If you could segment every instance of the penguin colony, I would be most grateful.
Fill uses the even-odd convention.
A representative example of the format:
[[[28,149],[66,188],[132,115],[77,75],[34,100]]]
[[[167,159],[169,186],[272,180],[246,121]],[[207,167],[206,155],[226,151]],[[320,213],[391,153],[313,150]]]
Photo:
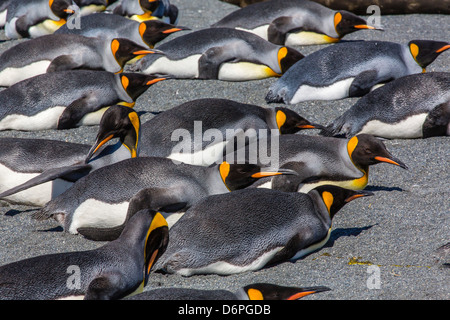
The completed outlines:
[[[8,39],[21,39],[20,43],[0,53],[0,128],[3,132],[57,130],[93,126],[99,132],[94,140],[75,143],[45,139],[0,137],[0,199],[8,203],[32,206],[35,219],[54,219],[64,230],[88,241],[100,240],[106,242],[94,250],[40,255],[6,264],[0,262],[0,299],[216,299],[299,299],[307,295],[332,290],[326,283],[313,287],[294,283],[289,287],[272,282],[244,284],[235,292],[226,288],[206,291],[189,288],[150,288],[146,285],[153,272],[191,276],[198,274],[228,275],[267,268],[286,261],[301,263],[299,259],[322,248],[330,239],[333,219],[339,219],[340,209],[351,211],[351,201],[368,196],[376,203],[376,193],[365,189],[371,178],[370,168],[391,165],[397,170],[408,169],[408,159],[400,159],[380,139],[414,139],[450,135],[450,72],[424,72],[435,59],[448,59],[449,40],[412,39],[407,43],[380,41],[344,41],[346,35],[355,32],[380,32],[380,28],[345,10],[332,10],[308,0],[271,0],[237,9],[204,29],[177,25],[182,12],[167,0],[49,0],[0,0],[0,22]],[[140,104],[139,97],[147,91],[173,100],[174,92],[160,92],[157,81],[185,81],[255,81],[267,78],[273,81],[267,92],[255,92],[268,102],[263,106],[213,97],[189,101],[155,115],[141,124],[139,110],[151,111],[153,107]],[[318,100],[340,100],[352,97],[359,100],[338,117],[320,125],[302,117],[292,105]],[[250,128],[255,134],[246,138],[259,144],[279,141],[279,154],[275,165],[258,158],[256,164],[249,164],[252,143],[239,145],[235,142]],[[195,143],[195,136],[188,139],[189,153],[170,137],[175,130],[193,134],[197,123],[203,124],[201,130],[213,129],[227,139]],[[81,268],[79,286],[67,286],[68,266]],[[80,28],[70,26],[74,14],[80,14]],[[318,50],[307,55],[303,51],[310,45],[320,45]],[[244,164],[234,164],[244,154]],[[261,136],[260,129],[269,132],[269,136]]]

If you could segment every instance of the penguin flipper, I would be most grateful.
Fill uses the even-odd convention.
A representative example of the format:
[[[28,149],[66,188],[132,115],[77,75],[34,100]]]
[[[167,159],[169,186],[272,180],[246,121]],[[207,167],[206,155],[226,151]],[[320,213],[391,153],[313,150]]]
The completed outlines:
[[[228,50],[224,47],[217,46],[210,48],[204,52],[198,61],[199,76],[197,77],[200,79],[218,79],[220,65],[225,62],[234,60],[236,57],[230,53],[234,50]]]
[[[127,290],[122,274],[115,272],[109,272],[107,273],[102,273],[102,275],[95,278],[91,281],[84,297],[84,300],[107,300],[120,299],[124,295]]]
[[[22,37],[24,38],[28,38],[30,35],[28,31],[28,30],[30,26],[28,22],[27,17],[26,15],[23,15],[16,20],[15,25],[16,32]]]
[[[99,105],[96,98],[88,94],[83,97],[74,101],[67,107],[65,109],[61,115],[58,122],[57,129],[60,130],[66,129],[75,128],[81,119],[87,114],[99,110],[102,106]]]
[[[64,178],[70,181],[75,181],[84,176],[88,174],[92,168],[92,166],[88,164],[81,164],[77,165],[55,168],[50,169],[43,172],[39,175],[17,186],[0,193],[0,198],[4,198],[19,192],[41,184],[60,178]]]
[[[52,61],[47,69],[47,73],[54,72],[70,70],[76,69],[81,67],[82,65],[73,58],[73,56],[69,55],[61,55],[63,56],[59,56],[52,60]]]
[[[375,85],[389,79],[382,79],[378,76],[378,72],[375,70],[366,70],[357,75],[352,82],[349,88],[349,97],[361,97],[370,92],[370,91]]]
[[[289,169],[294,171],[299,175],[281,175],[273,177],[272,182],[272,189],[287,192],[297,192],[299,188],[300,184],[304,183],[307,178],[308,181],[316,178],[312,177],[310,171],[304,162],[298,162],[292,161],[294,162],[289,162],[284,164],[279,168],[285,169]]]
[[[450,101],[441,104],[435,107],[430,111],[425,120],[422,127],[423,137],[426,138],[436,136],[446,136],[450,135]]]
[[[290,31],[296,27],[292,22],[292,17],[282,16],[272,21],[269,26],[267,31],[268,41],[272,43],[280,45],[284,45],[286,38],[286,34]]]

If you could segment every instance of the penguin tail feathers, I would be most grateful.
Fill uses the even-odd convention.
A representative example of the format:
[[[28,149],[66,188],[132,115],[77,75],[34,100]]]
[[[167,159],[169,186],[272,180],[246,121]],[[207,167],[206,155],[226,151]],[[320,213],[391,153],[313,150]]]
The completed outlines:
[[[32,214],[32,218],[36,220],[41,221],[46,220],[52,217],[53,215],[48,211],[47,207],[45,207],[43,208],[38,210]]]

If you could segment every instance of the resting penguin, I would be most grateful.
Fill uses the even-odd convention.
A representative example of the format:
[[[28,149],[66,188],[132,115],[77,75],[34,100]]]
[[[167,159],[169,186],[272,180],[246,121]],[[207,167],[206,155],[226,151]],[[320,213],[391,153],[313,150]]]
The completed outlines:
[[[412,40],[407,45],[390,42],[374,41],[360,41],[340,43],[324,48],[309,55],[297,63],[270,87],[265,100],[269,103],[279,103],[292,104],[312,100],[334,100],[349,97],[360,97],[366,94],[376,86],[410,74],[420,73],[443,52],[450,48],[450,44],[445,42],[426,40]]]
[[[13,203],[42,207],[49,201],[65,191],[78,179],[100,168],[125,159],[136,157],[139,152],[138,148],[140,133],[140,123],[138,114],[132,109],[128,107],[115,105],[107,109],[101,120],[97,137],[93,146],[55,140],[39,139],[0,138],[0,199]],[[104,145],[110,140],[116,138],[120,139],[114,144]]]
[[[13,0],[8,6],[5,28],[6,37],[10,39],[27,38],[35,38],[46,34],[50,34],[66,23],[69,16],[79,10],[75,3],[71,0]]]
[[[121,0],[120,4],[114,8],[113,13],[117,15],[121,15],[140,22],[151,19],[162,19],[166,22],[176,24],[178,19],[178,8],[170,3],[169,0]]]
[[[269,136],[281,134],[294,133],[304,129],[324,128],[320,125],[311,123],[290,109],[280,107],[272,108],[264,108],[259,106],[241,103],[226,99],[207,98],[209,99],[197,99],[182,104],[160,114],[143,124],[140,144],[141,156],[150,156],[165,157],[177,161],[198,165],[209,165],[222,161],[223,153],[247,144],[261,135]]]
[[[234,11],[216,23],[211,27],[223,27],[234,28],[254,33],[271,42],[280,45],[296,46],[297,45],[312,45],[339,42],[344,35],[363,29],[375,29],[375,27],[368,26],[365,20],[357,16],[350,12],[344,10],[334,11],[316,2],[305,0],[274,0],[255,4]]]
[[[2,101],[2,107],[0,111],[0,130],[22,130],[29,131],[49,129],[66,129],[84,125],[94,125],[99,124],[102,115],[109,106],[117,104],[133,107],[137,98],[153,84],[167,78],[131,73],[116,74],[104,71],[80,70],[75,70],[42,74],[22,81],[0,92],[0,101]]]
[[[0,86],[10,86],[18,82],[43,73],[79,69],[104,70],[109,72],[118,73],[122,71],[125,64],[132,60],[137,60],[148,54],[156,52],[136,44],[128,39],[118,38],[107,40],[96,38],[85,37],[80,35],[68,34],[52,34],[22,42],[7,50],[0,55]]]
[[[145,291],[139,294],[124,299],[128,300],[298,300],[308,295],[331,290],[330,288],[322,286],[312,287],[303,287],[282,286],[269,283],[253,283],[240,288],[235,293],[227,290],[207,290],[187,288],[159,288]]]
[[[68,190],[56,198],[47,203],[45,207],[35,213],[34,217],[40,219],[54,218],[66,231],[74,234],[78,233],[92,240],[114,239],[129,217],[129,203],[131,198],[140,192],[144,192],[143,196],[151,200],[150,209],[155,208],[165,216],[170,226],[179,218],[180,214],[199,200],[211,194],[225,193],[248,186],[261,177],[283,174],[292,174],[292,170],[282,170],[269,172],[261,171],[260,166],[245,164],[229,164],[225,162],[210,167],[196,166],[185,164],[176,164],[171,159],[152,157],[140,157],[121,161],[99,169],[80,179]]]
[[[31,258],[11,263],[0,267],[0,298],[12,300],[44,300],[71,299],[102,300],[119,299],[141,292],[146,284],[153,264],[157,261],[167,246],[168,240],[168,230],[166,222],[160,213],[146,209],[141,209],[132,216],[118,239],[94,250],[50,254]]]
[[[226,275],[258,270],[266,266],[289,260],[293,261],[324,246],[329,239],[334,215],[347,203],[355,198],[372,195],[371,192],[349,190],[334,186],[325,185],[313,189],[307,194],[264,189],[249,189],[239,190],[229,194],[213,195],[199,202],[188,210],[169,231],[170,242],[165,252],[155,265],[155,271],[160,270],[170,274],[175,273],[185,276],[197,274],[215,274]],[[201,230],[201,232],[192,232],[192,230]]]
[[[365,133],[385,138],[395,139],[402,138],[424,138],[441,135],[450,135],[450,73],[440,72],[432,72],[406,76],[391,82],[369,93],[360,99],[349,109],[345,113],[334,120],[323,134],[328,135],[342,135],[348,138],[361,133]]]
[[[367,186],[369,178],[369,167],[379,163],[388,163],[407,169],[406,165],[390,153],[381,140],[366,134],[361,134],[349,139],[345,139],[330,137],[313,136],[289,134],[279,136],[279,140],[275,141],[278,147],[277,163],[265,164],[269,168],[282,168],[294,170],[297,174],[289,176],[261,179],[247,188],[270,188],[290,192],[300,192],[305,193],[317,186],[328,184],[354,190],[362,190]],[[233,154],[227,154],[225,158],[228,162],[239,163],[248,160],[247,150],[241,157],[238,150]],[[265,143],[268,150],[272,150],[272,142],[267,139],[260,139],[258,143]],[[259,161],[250,163],[259,164]]]
[[[177,78],[184,78],[215,79],[231,81],[240,81],[260,79],[275,76],[279,76],[304,56],[290,47],[275,45],[249,32],[227,28],[209,28],[188,33],[180,36],[159,46],[158,49],[164,52],[164,55],[155,54],[153,58],[144,58],[126,68],[133,72],[141,72],[145,74],[155,74],[160,73],[172,75]]]
[[[142,46],[153,48],[155,44],[161,41],[173,33],[184,30],[189,30],[189,28],[166,23],[159,20],[153,20],[138,22],[115,14],[99,13],[88,15],[80,18],[80,24],[84,28],[74,28],[70,29],[65,25],[58,29],[54,34],[74,34],[83,35],[89,37],[100,37],[103,39],[126,38]]]

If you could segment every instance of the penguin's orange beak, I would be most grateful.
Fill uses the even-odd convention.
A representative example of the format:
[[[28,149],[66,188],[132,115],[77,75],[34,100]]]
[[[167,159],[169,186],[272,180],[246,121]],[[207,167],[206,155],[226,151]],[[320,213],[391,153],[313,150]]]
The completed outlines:
[[[64,9],[63,11],[67,13],[71,14],[75,13],[75,11],[71,9]]]
[[[168,79],[166,78],[158,78],[151,80],[146,83],[147,86],[148,84],[148,86],[158,82],[161,81]]]
[[[450,44],[449,44],[447,45],[446,45],[437,50],[436,53],[440,53],[447,50],[448,49],[450,49]]]

